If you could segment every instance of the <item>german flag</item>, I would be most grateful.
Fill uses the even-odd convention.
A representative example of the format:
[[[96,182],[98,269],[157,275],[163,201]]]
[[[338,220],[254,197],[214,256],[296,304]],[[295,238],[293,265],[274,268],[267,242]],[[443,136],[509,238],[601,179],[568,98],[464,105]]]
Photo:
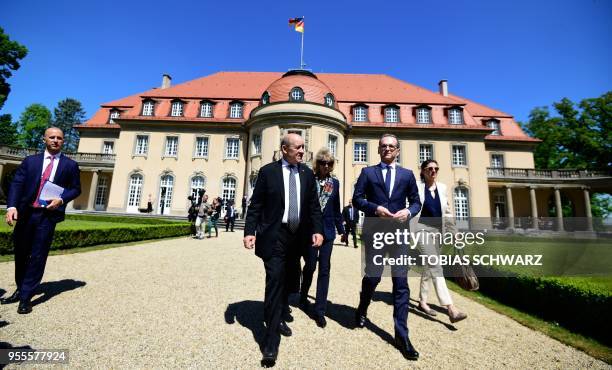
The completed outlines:
[[[295,31],[302,33],[304,32],[304,22],[303,18],[299,17],[300,18],[293,18],[289,19],[289,26],[294,26]]]

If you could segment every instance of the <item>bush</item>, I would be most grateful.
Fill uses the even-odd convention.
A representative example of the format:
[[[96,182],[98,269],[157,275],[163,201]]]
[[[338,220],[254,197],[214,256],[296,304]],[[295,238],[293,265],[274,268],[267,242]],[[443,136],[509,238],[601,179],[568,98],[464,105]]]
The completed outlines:
[[[53,250],[58,250],[76,248],[104,244],[119,243],[187,235],[190,235],[190,225],[187,223],[174,223],[169,224],[145,225],[127,225],[109,229],[90,229],[86,228],[74,230],[56,230],[51,248]],[[13,254],[12,235],[12,230],[0,231],[0,254]]]

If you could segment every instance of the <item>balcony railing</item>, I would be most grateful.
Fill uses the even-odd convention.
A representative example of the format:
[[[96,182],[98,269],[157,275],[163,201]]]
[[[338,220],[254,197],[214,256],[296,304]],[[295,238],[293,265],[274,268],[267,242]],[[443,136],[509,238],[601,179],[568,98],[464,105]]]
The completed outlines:
[[[92,165],[90,164],[110,166],[114,165],[116,154],[88,153],[82,153],[76,152],[72,153],[68,152],[61,152],[65,155],[76,161],[80,164],[85,164]],[[6,146],[0,146],[0,158],[16,160],[22,160],[24,157],[38,153],[39,151],[35,149],[28,149]]]
[[[612,177],[612,171],[600,170],[587,170],[565,169],[556,170],[544,169],[532,169],[510,168],[487,168],[487,175],[489,178],[512,179],[588,179]]]

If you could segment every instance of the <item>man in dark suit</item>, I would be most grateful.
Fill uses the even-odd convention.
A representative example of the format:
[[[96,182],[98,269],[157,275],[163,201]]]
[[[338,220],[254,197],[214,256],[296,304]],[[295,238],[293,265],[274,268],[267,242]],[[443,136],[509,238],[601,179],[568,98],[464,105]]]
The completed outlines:
[[[80,182],[80,171],[77,163],[60,152],[63,145],[63,133],[59,128],[51,127],[46,130],[43,138],[46,148],[46,152],[26,157],[18,168],[9,189],[7,204],[6,222],[12,226],[14,221],[18,221],[13,234],[15,257],[15,279],[17,288],[11,296],[2,300],[2,304],[14,303],[19,301],[18,314],[28,314],[32,311],[31,298],[42,279],[46,262],[53,237],[56,224],[64,220],[66,204],[74,199],[81,193]],[[65,189],[59,198],[43,200],[39,199],[42,188],[47,180]]]
[[[368,167],[363,169],[355,186],[353,201],[357,208],[365,213],[366,217],[363,224],[364,236],[363,241],[368,240],[366,235],[373,224],[396,228],[407,228],[409,219],[420,212],[421,206],[416,180],[412,172],[397,165],[395,161],[399,153],[399,143],[396,136],[389,134],[385,134],[380,138],[378,152],[382,161],[377,165]],[[394,308],[393,313],[395,332],[395,344],[406,359],[415,360],[420,356],[409,340],[407,322],[409,299],[409,289],[407,279],[408,266],[392,266],[393,300]],[[359,305],[356,314],[356,327],[364,327],[367,319],[367,309],[370,303],[374,292],[381,279],[383,266],[372,263],[373,256],[383,253],[407,253],[408,246],[391,245],[388,250],[379,250],[366,244],[364,249],[366,261],[365,275],[362,280],[362,286]]]
[[[267,367],[274,366],[277,357],[281,334],[287,336],[291,335],[291,331],[283,319],[283,312],[287,305],[288,292],[295,289],[296,277],[299,284],[301,246],[308,242],[313,247],[319,247],[323,241],[321,220],[322,216],[316,190],[314,174],[307,166],[301,164],[304,152],[304,142],[300,135],[288,134],[283,137],[281,144],[283,159],[263,166],[259,172],[247,214],[243,242],[246,249],[255,248],[255,254],[263,260],[266,273],[264,308],[264,317],[266,325],[266,332],[264,340],[262,366]]]
[[[351,200],[349,200],[349,204],[343,209],[342,214],[345,226],[345,230],[344,239],[347,247],[349,244],[348,235],[351,233],[354,245],[354,249],[358,247],[356,235],[356,231],[360,216],[358,209],[354,207]]]
[[[234,205],[234,200],[232,199],[228,201],[226,208],[225,222],[226,224],[226,231],[227,233],[230,229],[233,233],[234,232],[234,228],[236,216],[237,211]]]

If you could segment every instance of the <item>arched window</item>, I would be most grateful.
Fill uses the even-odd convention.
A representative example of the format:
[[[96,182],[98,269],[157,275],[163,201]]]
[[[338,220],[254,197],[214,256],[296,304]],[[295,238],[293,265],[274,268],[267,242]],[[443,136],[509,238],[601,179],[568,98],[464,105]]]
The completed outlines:
[[[454,193],[454,198],[455,218],[462,221],[468,219],[469,215],[469,205],[468,192],[467,188],[459,186],[455,188]]]
[[[385,122],[390,123],[395,123],[399,122],[399,108],[396,106],[388,106],[384,108],[384,116]]]
[[[448,116],[449,124],[454,124],[456,125],[463,124],[463,117],[462,110],[458,108],[450,108],[448,111]]]
[[[332,107],[334,106],[335,100],[334,96],[330,93],[329,93],[325,95],[325,105]]]
[[[154,114],[154,105],[155,105],[154,101],[150,100],[146,100],[143,102],[142,115],[145,116],[153,116]]]
[[[171,107],[171,116],[174,117],[182,116],[183,114],[183,107],[184,103],[182,101],[176,100],[172,102]]]
[[[356,122],[366,122],[368,118],[368,110],[366,106],[364,105],[357,105],[353,107],[353,121]]]
[[[203,101],[201,102],[200,113],[200,117],[208,118],[213,117],[213,103],[209,101]]]
[[[242,118],[243,116],[243,103],[241,102],[234,102],[230,103],[230,114],[229,118]]]
[[[292,101],[303,101],[304,99],[304,91],[299,87],[294,87],[291,91],[289,97],[291,102]]]
[[[190,192],[191,196],[195,199],[196,203],[199,203],[200,200],[199,195],[199,191],[204,189],[205,187],[205,178],[202,176],[195,176],[191,179]]]
[[[423,124],[427,124],[432,122],[431,117],[431,109],[428,107],[419,107],[416,109],[417,123]]]
[[[236,190],[236,179],[228,176],[223,179],[222,188],[222,197],[224,201],[231,200],[235,200]]]
[[[143,176],[139,174],[133,174],[130,178],[128,190],[127,212],[138,212],[138,208],[140,204],[142,190],[143,180]]]
[[[266,92],[268,91],[264,92],[261,98],[261,104],[264,105],[269,104],[270,102],[270,96],[268,92]]]
[[[174,178],[172,175],[165,175],[161,177],[160,183],[159,202],[159,214],[163,214],[165,215],[170,214],[171,207],[172,201],[173,190]]]

